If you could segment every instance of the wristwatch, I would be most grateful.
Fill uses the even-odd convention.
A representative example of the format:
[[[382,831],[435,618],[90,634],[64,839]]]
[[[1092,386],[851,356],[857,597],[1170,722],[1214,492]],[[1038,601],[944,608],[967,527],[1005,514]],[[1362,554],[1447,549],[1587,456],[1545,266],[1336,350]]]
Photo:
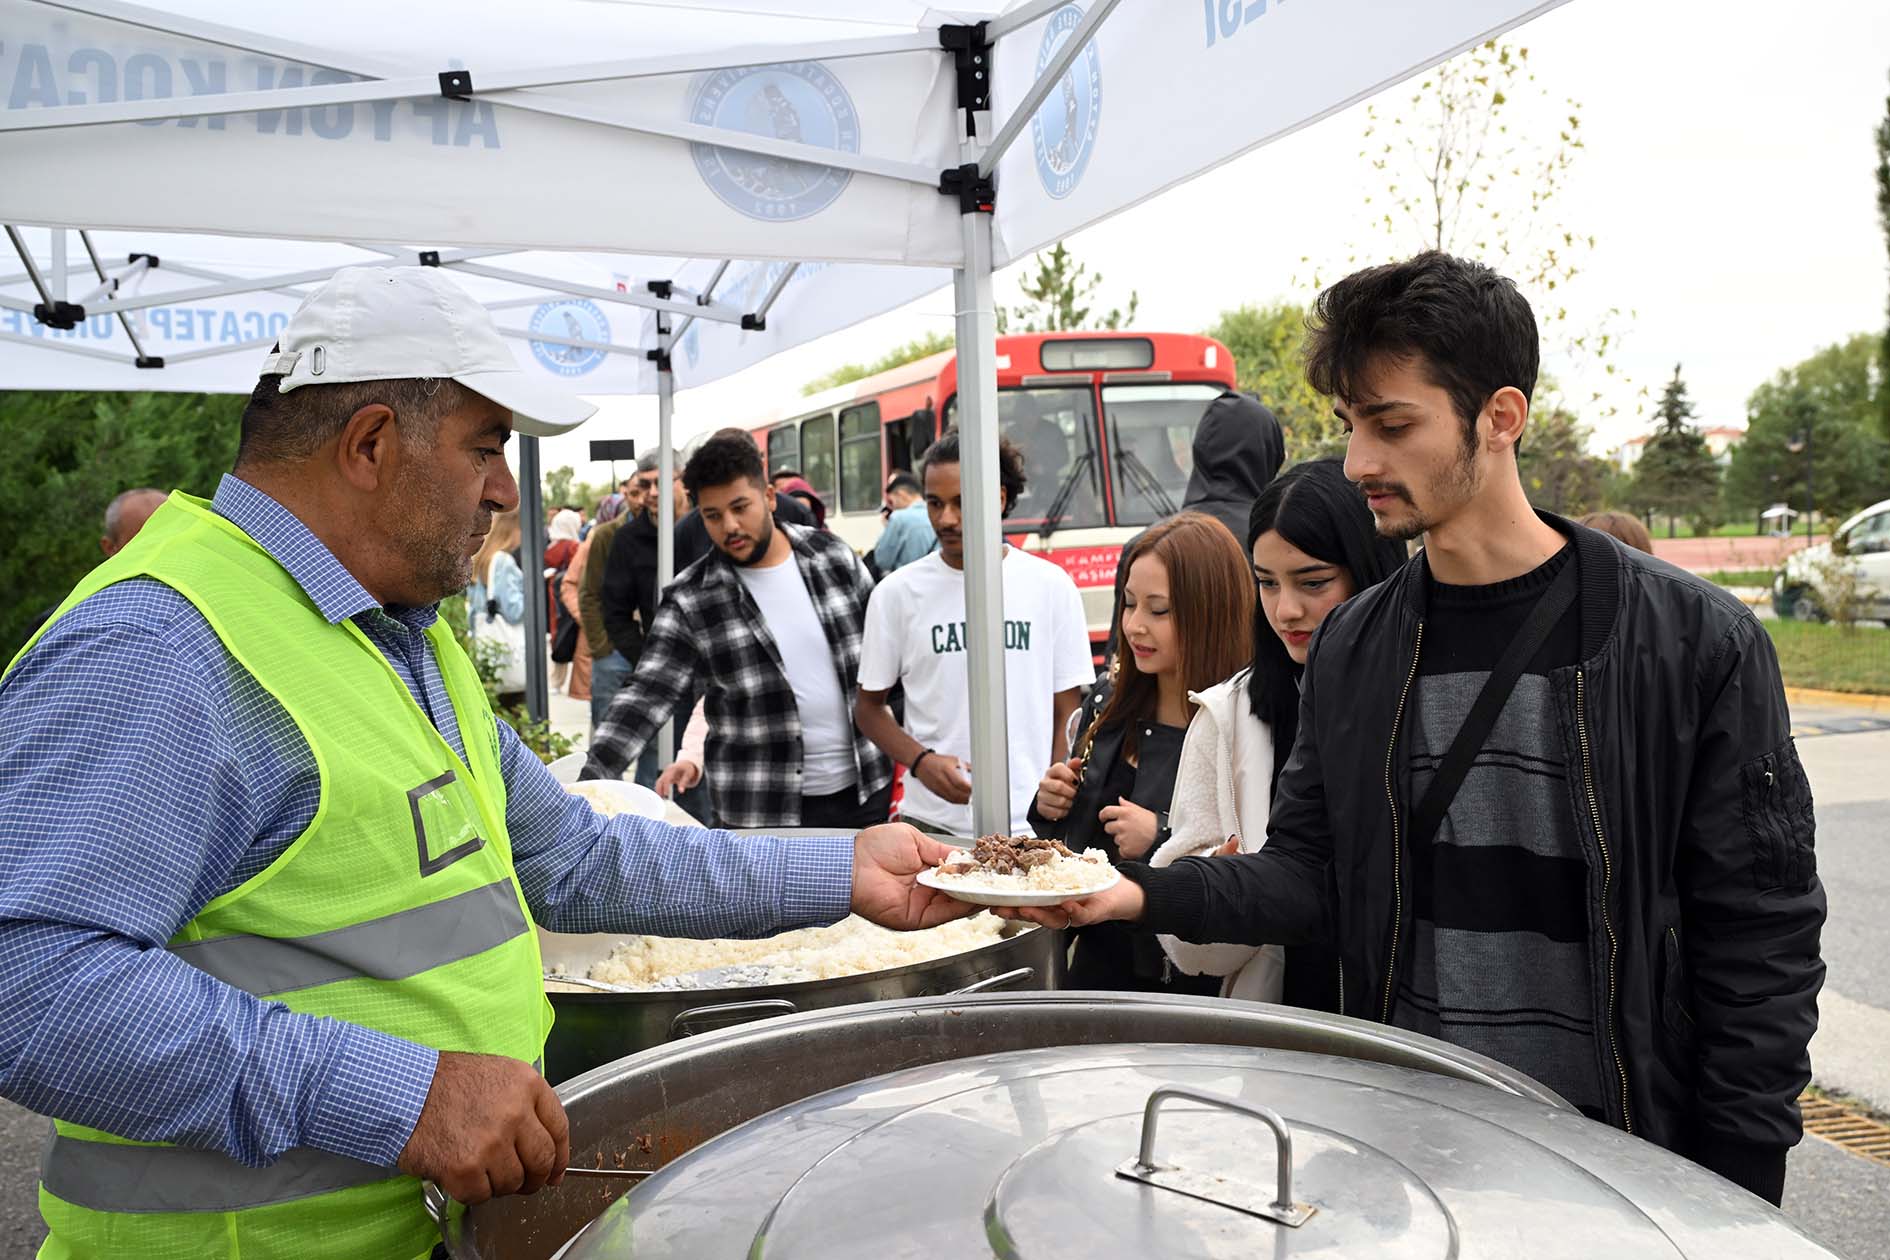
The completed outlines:
[[[1169,813],[1165,811],[1157,811],[1155,815],[1157,826],[1155,835],[1151,850],[1158,848],[1171,838],[1172,832]]]

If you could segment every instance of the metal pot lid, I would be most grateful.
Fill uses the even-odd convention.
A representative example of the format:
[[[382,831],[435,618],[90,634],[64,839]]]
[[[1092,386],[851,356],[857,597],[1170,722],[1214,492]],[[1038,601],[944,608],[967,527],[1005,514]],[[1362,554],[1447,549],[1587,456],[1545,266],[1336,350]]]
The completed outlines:
[[[1032,1260],[1119,1253],[1156,1259],[1241,1257],[1684,1256],[1673,1238],[1713,1234],[1716,1256],[1828,1256],[1753,1197],[1669,1153],[1567,1111],[1480,1085],[1392,1066],[1301,1052],[1243,1047],[1123,1045],[1049,1048],[969,1058],[893,1073],[812,1097],[741,1126],[678,1159],[617,1203],[571,1246],[570,1260],[628,1256],[650,1258],[740,1254],[763,1260],[961,1256]]]

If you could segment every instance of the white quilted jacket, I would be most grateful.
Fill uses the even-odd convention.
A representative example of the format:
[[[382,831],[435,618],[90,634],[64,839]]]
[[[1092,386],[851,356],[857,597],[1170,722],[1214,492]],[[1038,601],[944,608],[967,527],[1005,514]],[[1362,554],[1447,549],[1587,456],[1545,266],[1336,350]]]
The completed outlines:
[[[1210,854],[1231,836],[1239,836],[1241,852],[1257,851],[1266,840],[1274,752],[1270,731],[1252,712],[1246,692],[1247,671],[1190,697],[1198,707],[1186,733],[1170,809],[1171,836],[1150,858],[1151,866],[1166,866],[1183,857]],[[1280,947],[1225,944],[1191,944],[1165,934],[1157,938],[1169,958],[1187,974],[1223,975],[1222,997],[1278,1003],[1282,995],[1283,953]]]

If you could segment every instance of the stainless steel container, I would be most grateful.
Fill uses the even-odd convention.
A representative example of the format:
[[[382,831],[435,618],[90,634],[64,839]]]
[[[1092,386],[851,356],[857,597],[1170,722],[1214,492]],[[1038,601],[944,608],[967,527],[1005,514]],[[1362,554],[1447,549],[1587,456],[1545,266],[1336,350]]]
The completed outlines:
[[[1155,1260],[1234,1260],[1257,1256],[1426,1260],[1603,1257],[1798,1260],[1831,1255],[1766,1203],[1684,1159],[1555,1105],[1409,1068],[1273,1048],[1136,1044],[1007,1051],[898,1071],[832,1090],[777,1110],[680,1158],[615,1204],[564,1253],[571,1260],[662,1260],[718,1256],[766,1260],[928,1260],[940,1256],[1043,1260],[1125,1254]]]
[[[1017,989],[1056,989],[1062,984],[1067,944],[1062,933],[1014,922],[1006,924],[1003,938],[978,948],[922,963],[833,979],[729,988],[628,993],[550,992],[556,1018],[545,1052],[546,1079],[556,1082],[675,1039],[768,1017],[894,999],[949,994],[988,984]],[[578,972],[621,936],[563,937],[547,933],[540,936],[546,962]]]
[[[593,1167],[660,1167],[777,1108],[891,1072],[978,1055],[1045,1048],[1156,1043],[1193,1051],[1212,1046],[1272,1047],[1334,1064],[1332,1056],[1408,1069],[1421,1081],[1434,1076],[1477,1085],[1479,1099],[1508,1097],[1533,1104],[1567,1125],[1586,1125],[1545,1088],[1501,1065],[1436,1041],[1343,1017],[1217,999],[1090,993],[1017,993],[885,1002],[771,1019],[663,1045],[568,1081],[558,1089],[570,1117],[573,1163]],[[552,1256],[624,1191],[618,1183],[576,1179],[528,1198],[506,1198],[448,1215],[444,1230],[450,1254],[460,1260],[540,1260]],[[948,1174],[941,1166],[922,1173],[898,1201],[919,1203]],[[674,1253],[704,1257],[746,1254],[748,1242]],[[709,1208],[734,1212],[739,1183],[717,1189]],[[638,1245],[656,1247],[662,1225],[654,1219],[639,1228]],[[446,1209],[437,1192],[429,1193],[437,1212]]]

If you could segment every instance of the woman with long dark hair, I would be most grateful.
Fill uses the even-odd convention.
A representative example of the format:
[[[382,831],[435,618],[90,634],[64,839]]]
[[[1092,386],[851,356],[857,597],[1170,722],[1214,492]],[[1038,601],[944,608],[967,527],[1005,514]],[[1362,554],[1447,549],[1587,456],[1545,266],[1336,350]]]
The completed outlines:
[[[1078,715],[1074,757],[1050,766],[1028,815],[1037,834],[1059,839],[1073,849],[1101,848],[1113,861],[1141,859],[1167,838],[1167,813],[1182,745],[1192,712],[1190,693],[1228,675],[1245,656],[1253,612],[1247,558],[1221,521],[1188,511],[1153,526],[1131,544],[1125,561],[1128,573],[1118,631],[1121,659],[1113,688],[1096,688]],[[1071,987],[1193,993],[1215,993],[1219,983],[1181,975],[1166,963],[1153,935],[1127,924],[1111,923],[1079,931],[1070,980]]]
[[[1291,754],[1298,727],[1300,679],[1314,633],[1334,607],[1396,571],[1406,561],[1404,544],[1378,536],[1371,513],[1335,457],[1295,464],[1266,486],[1253,504],[1247,540],[1256,592],[1251,663],[1231,678],[1190,696],[1197,706],[1180,759],[1170,811],[1172,834],[1150,860],[1153,865],[1168,865],[1182,856],[1255,849],[1264,843],[1272,787]],[[1223,995],[1328,1010],[1338,1009],[1337,956],[1320,950],[1234,945],[1193,945],[1162,935],[1160,944],[1173,963],[1191,974],[1227,978],[1217,988]]]

